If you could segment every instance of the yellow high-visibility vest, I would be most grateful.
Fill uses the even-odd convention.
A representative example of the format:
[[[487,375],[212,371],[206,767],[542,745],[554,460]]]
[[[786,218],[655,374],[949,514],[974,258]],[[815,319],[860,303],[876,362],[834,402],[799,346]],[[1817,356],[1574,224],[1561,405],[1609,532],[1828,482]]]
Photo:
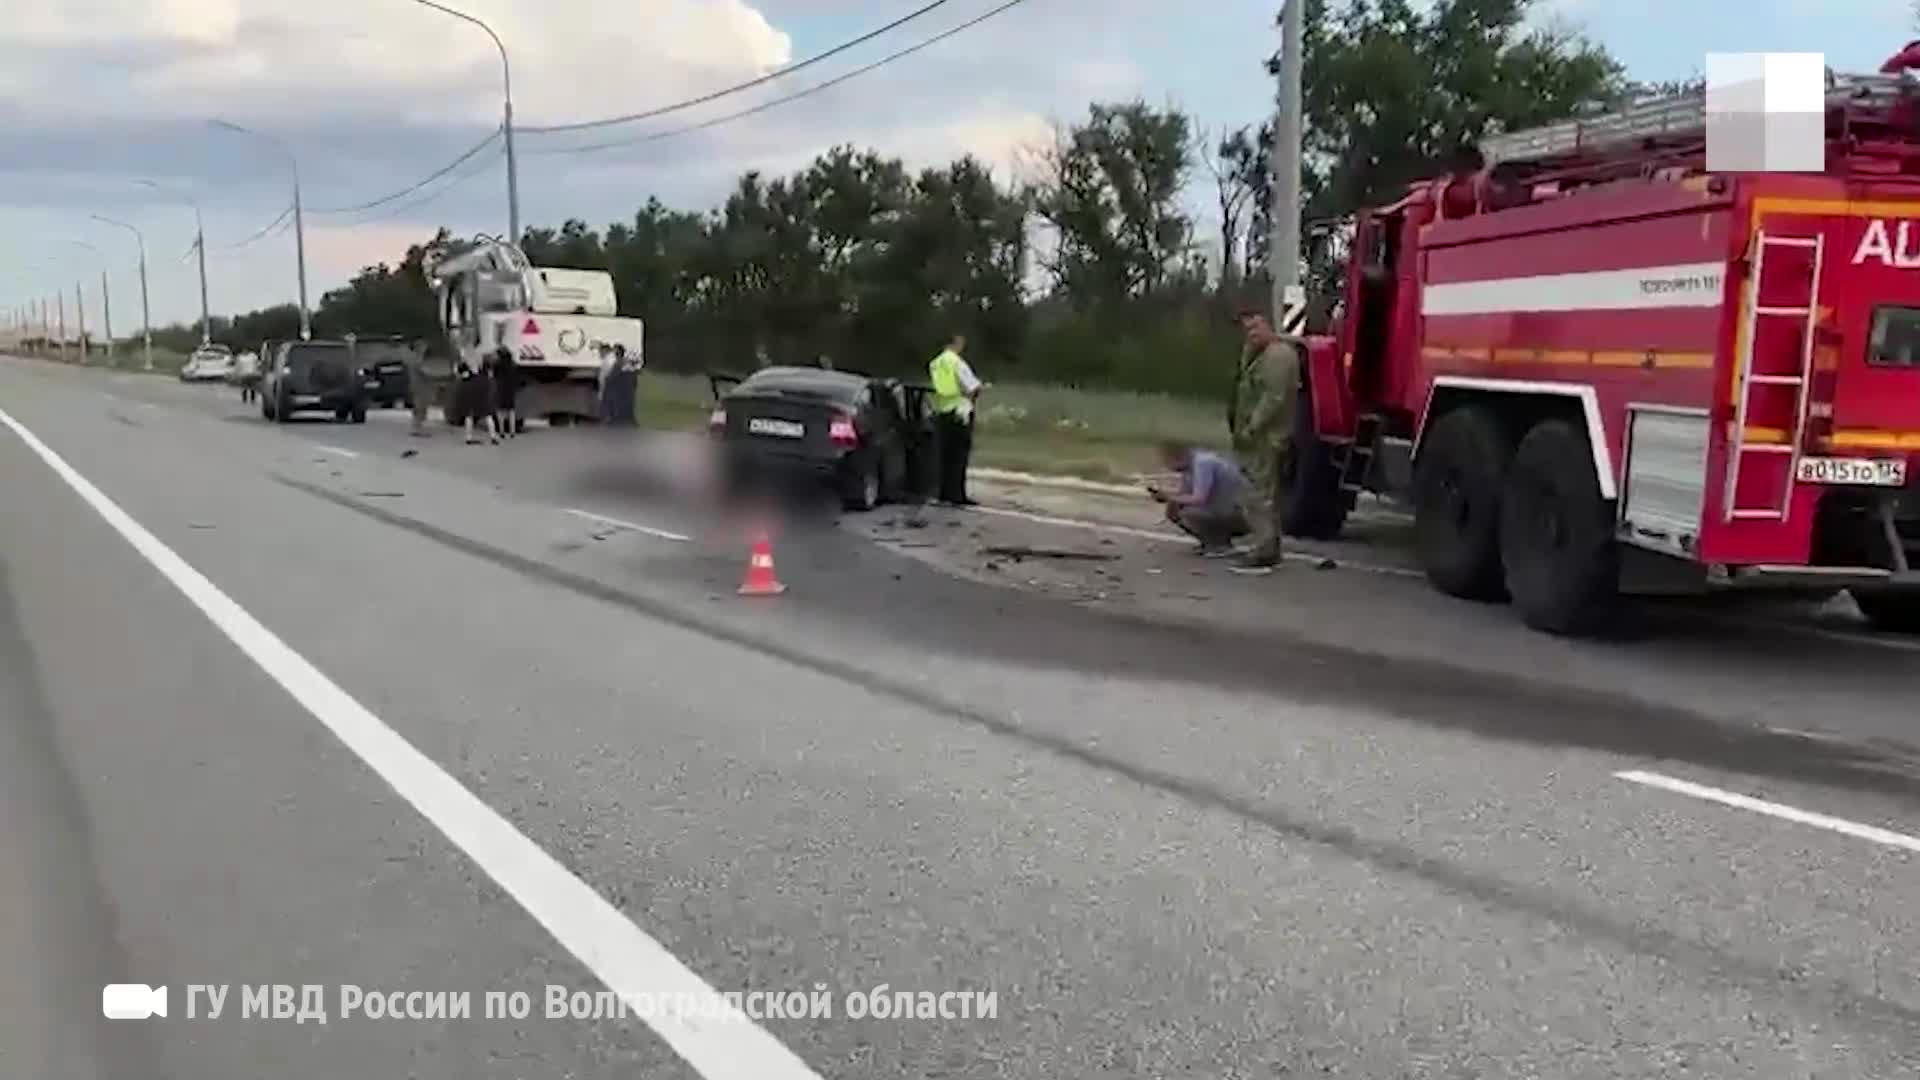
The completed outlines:
[[[963,412],[969,403],[960,378],[961,358],[950,348],[939,353],[929,364],[929,373],[933,391],[933,409],[938,414],[950,414]]]

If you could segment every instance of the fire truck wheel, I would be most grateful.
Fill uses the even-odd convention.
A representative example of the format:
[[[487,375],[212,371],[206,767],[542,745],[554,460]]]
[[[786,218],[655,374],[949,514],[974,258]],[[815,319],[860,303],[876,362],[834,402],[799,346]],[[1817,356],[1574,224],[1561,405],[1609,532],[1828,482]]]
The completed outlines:
[[[1334,459],[1332,447],[1318,437],[1310,408],[1296,408],[1293,450],[1280,478],[1281,526],[1285,535],[1304,539],[1329,540],[1338,538],[1351,506],[1351,498],[1342,490],[1340,470]]]
[[[1422,440],[1414,481],[1416,543],[1423,568],[1432,584],[1444,593],[1470,599],[1495,600],[1503,598],[1503,578],[1499,546],[1500,498],[1512,451],[1497,420],[1482,409],[1469,406],[1452,410],[1438,418]]]
[[[1874,628],[1886,632],[1905,634],[1920,634],[1920,589],[1903,588],[1899,589],[1857,589],[1852,591],[1856,603]]]
[[[1559,634],[1591,634],[1607,628],[1617,608],[1618,563],[1609,505],[1600,493],[1589,441],[1581,428],[1561,419],[1538,423],[1521,442],[1509,471],[1500,518],[1500,542],[1508,589],[1525,623],[1537,629]]]

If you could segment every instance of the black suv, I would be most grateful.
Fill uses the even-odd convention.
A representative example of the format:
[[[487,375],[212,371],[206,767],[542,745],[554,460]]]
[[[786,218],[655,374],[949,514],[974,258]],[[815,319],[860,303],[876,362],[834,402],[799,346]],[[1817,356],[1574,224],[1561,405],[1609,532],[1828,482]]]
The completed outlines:
[[[421,346],[400,336],[379,337],[358,337],[353,342],[357,357],[357,366],[368,373],[370,401],[375,408],[386,408],[398,405],[411,406],[412,396],[409,374],[409,362]]]
[[[281,423],[300,411],[331,411],[337,420],[361,423],[366,419],[373,380],[360,364],[351,343],[337,340],[311,340],[276,343],[270,356],[262,358],[263,369],[261,390],[262,416]]]

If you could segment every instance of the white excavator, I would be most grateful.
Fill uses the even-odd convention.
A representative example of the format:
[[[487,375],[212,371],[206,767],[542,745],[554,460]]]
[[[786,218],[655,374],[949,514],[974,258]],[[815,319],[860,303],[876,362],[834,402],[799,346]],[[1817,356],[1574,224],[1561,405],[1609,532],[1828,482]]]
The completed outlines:
[[[435,298],[438,320],[458,359],[476,366],[503,346],[514,353],[522,378],[516,405],[521,416],[543,418],[556,425],[599,416],[599,374],[609,353],[623,353],[631,367],[644,363],[644,324],[640,318],[620,316],[612,276],[605,271],[533,266],[516,245],[483,234],[472,239],[439,242],[426,251],[423,268]],[[439,394],[448,423],[462,423],[455,394]]]

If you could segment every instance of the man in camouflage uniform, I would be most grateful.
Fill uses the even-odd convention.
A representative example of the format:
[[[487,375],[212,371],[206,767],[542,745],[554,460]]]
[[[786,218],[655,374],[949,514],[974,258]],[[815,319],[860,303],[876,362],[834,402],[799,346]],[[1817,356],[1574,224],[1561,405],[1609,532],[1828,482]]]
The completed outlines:
[[[1229,410],[1229,428],[1235,453],[1248,480],[1246,515],[1254,530],[1254,541],[1246,556],[1231,567],[1236,573],[1268,574],[1279,564],[1281,555],[1283,503],[1282,477],[1293,452],[1293,436],[1300,386],[1300,364],[1297,349],[1276,334],[1266,313],[1246,310],[1239,319],[1246,337]]]
[[[413,437],[424,438],[430,436],[427,426],[429,408],[435,396],[433,386],[427,372],[427,343],[417,340],[410,343],[408,358],[406,362],[408,383],[408,401],[411,413],[411,424],[410,433]]]

